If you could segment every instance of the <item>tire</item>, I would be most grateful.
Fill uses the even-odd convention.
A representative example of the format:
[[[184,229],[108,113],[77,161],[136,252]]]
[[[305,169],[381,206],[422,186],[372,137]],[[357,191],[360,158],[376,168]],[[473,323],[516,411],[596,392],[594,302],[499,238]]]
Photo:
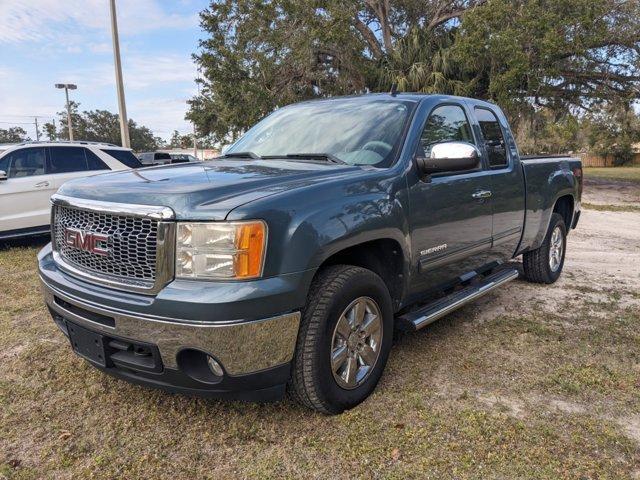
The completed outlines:
[[[567,230],[562,216],[557,213],[553,213],[551,217],[550,224],[544,240],[541,246],[537,249],[523,254],[523,258],[524,276],[529,282],[551,284],[558,280],[562,272],[566,250],[566,244]],[[554,249],[555,241],[554,232],[557,231],[560,237],[561,245],[561,252],[559,253]],[[555,261],[551,260],[554,255],[555,251]]]
[[[288,387],[290,394],[301,404],[325,414],[338,414],[359,404],[373,392],[383,372],[391,349],[393,333],[393,313],[391,296],[383,280],[373,272],[363,268],[344,265],[335,265],[322,269],[312,283],[302,317],[292,367],[292,375]],[[357,317],[363,307],[365,312],[361,322],[361,330],[344,331],[347,325],[352,326],[348,319]],[[337,371],[333,366],[339,364],[338,359],[334,364],[331,358],[342,359],[342,346],[350,352]],[[356,341],[366,343],[367,347],[355,345]],[[366,328],[374,329],[367,338]],[[365,358],[369,359],[372,366],[367,368]],[[370,360],[375,346],[375,361]],[[376,306],[380,321],[375,320]],[[358,373],[349,376],[354,371]]]

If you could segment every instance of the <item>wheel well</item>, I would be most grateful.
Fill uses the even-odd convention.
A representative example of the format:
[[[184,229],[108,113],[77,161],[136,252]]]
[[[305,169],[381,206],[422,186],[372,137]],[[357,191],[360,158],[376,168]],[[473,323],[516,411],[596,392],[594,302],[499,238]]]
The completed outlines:
[[[568,232],[571,228],[571,223],[573,218],[574,202],[572,195],[566,195],[557,199],[557,200],[554,206],[553,213],[559,213],[563,218]]]
[[[325,260],[320,267],[320,269],[326,266],[340,264],[357,266],[371,270],[383,279],[390,293],[395,309],[399,306],[403,288],[403,258],[401,246],[397,241],[390,239],[379,239],[356,245],[337,252]]]

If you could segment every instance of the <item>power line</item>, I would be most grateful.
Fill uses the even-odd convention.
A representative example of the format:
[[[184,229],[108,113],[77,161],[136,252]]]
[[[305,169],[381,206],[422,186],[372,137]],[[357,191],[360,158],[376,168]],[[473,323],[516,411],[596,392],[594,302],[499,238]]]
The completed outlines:
[[[0,114],[0,117],[9,117],[30,118],[36,118],[34,117],[41,118],[49,118],[54,117],[58,114],[42,115],[24,115],[4,114]]]

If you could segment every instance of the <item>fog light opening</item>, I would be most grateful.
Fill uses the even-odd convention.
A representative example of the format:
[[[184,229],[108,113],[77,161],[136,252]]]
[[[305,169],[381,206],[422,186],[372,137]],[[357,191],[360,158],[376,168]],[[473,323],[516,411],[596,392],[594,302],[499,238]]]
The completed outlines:
[[[178,354],[176,358],[179,369],[187,375],[196,381],[212,385],[221,382],[224,377],[224,371],[222,365],[216,360],[208,354],[199,350],[189,348],[181,350]]]
[[[212,373],[217,376],[220,377],[224,376],[224,372],[221,366],[213,357],[209,356],[207,356],[207,363]]]

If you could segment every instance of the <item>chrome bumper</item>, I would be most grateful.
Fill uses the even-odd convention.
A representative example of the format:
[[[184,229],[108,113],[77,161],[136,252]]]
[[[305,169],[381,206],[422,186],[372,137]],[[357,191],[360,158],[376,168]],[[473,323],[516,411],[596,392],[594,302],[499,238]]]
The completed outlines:
[[[171,321],[124,312],[111,310],[82,300],[66,294],[50,285],[41,277],[41,283],[46,303],[53,310],[66,319],[92,330],[137,341],[154,344],[158,347],[164,366],[173,369],[177,369],[177,355],[180,350],[187,348],[200,350],[213,356],[222,364],[227,374],[233,376],[249,374],[288,363],[292,359],[295,347],[300,319],[300,312],[294,312],[266,319],[243,322],[199,323],[176,320]],[[112,327],[84,317],[79,309],[112,318],[116,325]],[[74,313],[60,305],[65,302],[76,308]],[[57,303],[55,297],[63,301]]]

